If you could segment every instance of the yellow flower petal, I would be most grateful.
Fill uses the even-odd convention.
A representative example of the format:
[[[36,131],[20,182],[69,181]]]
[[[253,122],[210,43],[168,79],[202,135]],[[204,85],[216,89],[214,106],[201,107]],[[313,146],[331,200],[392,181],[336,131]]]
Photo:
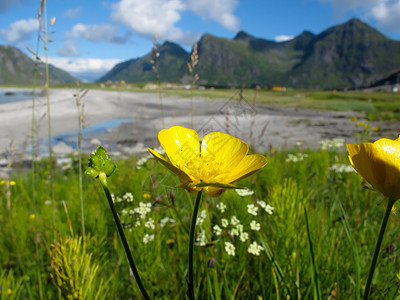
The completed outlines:
[[[244,178],[250,175],[264,167],[268,162],[266,158],[264,156],[257,154],[253,154],[251,155],[245,156],[241,162],[232,170],[231,171],[229,175],[226,179],[229,182],[234,182]]]
[[[177,168],[173,165],[167,161],[166,161],[164,157],[157,152],[150,148],[148,148],[148,151],[162,164],[168,169],[172,172],[177,175],[182,183],[186,182],[191,182],[191,181],[188,175],[183,171]]]
[[[239,188],[231,183],[251,174],[265,166],[267,162],[266,158],[260,155],[252,155],[246,156],[249,148],[247,144],[239,139],[228,134],[220,132],[213,132],[205,136],[201,144],[197,134],[194,130],[178,126],[167,129],[160,130],[158,137],[161,144],[169,158],[171,163],[154,150],[149,149],[150,153],[172,172],[178,175],[181,183],[178,187],[183,188],[191,192],[199,191],[203,189],[207,195],[214,197],[219,195],[226,189],[235,188]]]
[[[347,146],[350,162],[358,173],[377,190],[384,194],[384,196],[395,200],[400,198],[400,143],[399,139],[393,140],[383,138],[373,143],[349,144]]]
[[[193,159],[199,155],[200,149],[200,144],[198,135],[195,130],[179,126],[174,126],[168,129],[164,129],[159,132],[158,137],[160,143],[163,148],[172,164],[177,168],[184,168],[187,162]]]
[[[206,161],[210,160],[214,160],[218,162],[220,169],[229,170],[233,166],[235,166],[247,155],[249,148],[248,144],[233,136],[225,133],[219,132],[211,132],[204,137],[201,143],[201,154]]]

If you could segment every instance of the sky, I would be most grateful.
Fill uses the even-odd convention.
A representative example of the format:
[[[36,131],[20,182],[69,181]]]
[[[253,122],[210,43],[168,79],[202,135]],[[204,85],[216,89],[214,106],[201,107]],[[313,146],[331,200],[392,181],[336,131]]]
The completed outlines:
[[[219,37],[232,38],[241,30],[259,38],[281,42],[292,38],[307,30],[317,35],[328,28],[345,22],[352,18],[357,18],[375,28],[391,39],[400,40],[400,0],[113,0],[53,0],[46,3],[46,10],[42,12],[42,27],[47,23],[48,43],[48,62],[65,70],[82,81],[93,81],[101,77],[117,63],[142,56],[150,52],[157,34],[159,43],[166,41],[175,42],[190,52],[194,43],[198,41],[203,34],[208,33]],[[28,49],[35,51],[39,44],[39,57],[45,57],[44,42],[38,39],[39,23],[37,17],[40,0],[0,0],[0,45],[10,45],[18,48],[33,58]]]

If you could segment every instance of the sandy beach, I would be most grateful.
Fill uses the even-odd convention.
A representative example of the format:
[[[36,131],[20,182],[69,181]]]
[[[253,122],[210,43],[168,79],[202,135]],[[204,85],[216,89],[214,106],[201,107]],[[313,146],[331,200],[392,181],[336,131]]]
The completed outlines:
[[[158,130],[175,125],[190,127],[196,129],[201,137],[211,131],[224,131],[243,139],[257,152],[265,152],[271,149],[289,149],[294,147],[319,148],[321,139],[343,138],[346,143],[354,142],[355,133],[361,130],[349,118],[359,114],[352,112],[337,112],[273,107],[265,105],[253,105],[244,99],[230,100],[168,97],[162,96],[162,107],[157,93],[138,93],[90,90],[81,100],[84,105],[84,124],[86,128],[83,137],[84,151],[92,151],[100,144],[109,149],[116,155],[124,156],[143,153],[147,147],[158,147],[157,136]],[[50,93],[51,121],[51,134],[54,138],[53,143],[53,152],[62,154],[72,150],[75,144],[78,126],[78,114],[74,89],[52,89]],[[10,142],[14,143],[14,151],[18,152],[30,151],[31,147],[30,140],[32,124],[32,99],[29,100],[0,104],[0,154],[10,150]],[[35,104],[35,115],[37,127],[36,139],[40,141],[40,150],[46,152],[48,135],[47,116],[47,97],[38,97]],[[383,129],[378,133],[374,133],[374,139],[382,136],[397,138],[399,125],[394,123],[377,122],[370,125]],[[14,89],[2,88],[0,94]]]

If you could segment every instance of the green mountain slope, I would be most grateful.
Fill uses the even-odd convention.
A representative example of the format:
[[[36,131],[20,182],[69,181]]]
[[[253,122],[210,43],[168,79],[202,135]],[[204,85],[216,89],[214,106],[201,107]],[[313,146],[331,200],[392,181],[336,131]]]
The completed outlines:
[[[234,39],[219,38],[208,34],[203,35],[198,44],[199,62],[195,71],[199,74],[199,84],[214,86],[225,86],[238,87],[244,84],[248,86],[258,85],[263,86],[280,85],[298,88],[321,89],[334,89],[355,88],[368,86],[400,70],[400,42],[389,39],[370,26],[356,19],[352,19],[346,23],[332,27],[317,35],[306,31],[289,41],[279,43],[272,41],[256,38],[245,32],[239,32]],[[186,64],[190,54],[175,44],[167,42],[160,47],[160,73],[161,81],[178,82],[184,83],[189,82],[189,76]],[[123,80],[130,82],[154,81],[155,77],[151,69],[151,52],[145,56],[119,64],[98,81],[113,80]]]
[[[33,80],[34,68],[35,62],[17,48],[10,46],[4,46],[0,45],[0,84],[32,84]],[[77,80],[68,73],[49,64],[49,71],[50,83],[54,84],[57,83],[65,83],[74,82]],[[45,68],[44,64],[38,64],[37,81],[39,83],[45,83]]]
[[[141,82],[156,81],[156,75],[153,71],[153,64],[151,63],[152,57],[151,52],[144,56],[144,57],[123,62],[116,65],[107,73],[97,81],[102,82],[109,80],[113,81],[118,80],[118,81],[123,80],[127,82]],[[178,45],[170,42],[166,42],[157,49],[160,54],[159,59],[159,68],[160,80],[166,82],[175,82],[180,80],[185,74],[186,60],[189,54],[182,48]]]

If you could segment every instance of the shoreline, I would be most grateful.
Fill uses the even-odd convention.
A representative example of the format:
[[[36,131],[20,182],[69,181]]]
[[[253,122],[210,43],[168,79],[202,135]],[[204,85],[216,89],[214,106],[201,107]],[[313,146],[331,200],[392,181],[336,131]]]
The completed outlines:
[[[159,130],[175,125],[179,125],[195,129],[199,134],[200,138],[211,131],[222,131],[227,132],[244,140],[257,152],[266,152],[272,148],[280,150],[298,147],[317,149],[321,140],[336,138],[342,138],[347,143],[355,143],[355,134],[361,130],[349,119],[360,114],[353,112],[322,111],[306,109],[280,108],[264,105],[253,106],[244,100],[236,101],[228,100],[192,98],[181,98],[174,96],[162,97],[162,111],[158,94],[94,90],[90,90],[81,100],[84,105],[84,124],[86,128],[105,122],[119,122],[114,120],[131,120],[103,130],[96,131],[89,136],[83,136],[85,153],[94,151],[96,142],[110,148],[118,155],[125,156],[140,154],[148,147],[158,147],[157,134]],[[32,119],[32,100],[0,104],[0,125],[3,130],[0,133],[0,154],[7,151],[12,140],[15,144],[15,152],[30,152]],[[62,135],[68,132],[78,132],[78,111],[76,106],[75,89],[50,89],[51,131],[53,137]],[[37,120],[36,140],[43,141],[48,140],[47,115],[47,97],[36,97],[35,116]],[[370,125],[380,127],[382,131],[373,134],[374,139],[384,136],[391,138],[398,136],[398,123],[374,122]],[[64,154],[73,149],[67,140],[61,138],[52,142],[54,152]],[[0,88],[0,90],[28,90],[13,88]],[[57,147],[61,143],[65,144]]]

